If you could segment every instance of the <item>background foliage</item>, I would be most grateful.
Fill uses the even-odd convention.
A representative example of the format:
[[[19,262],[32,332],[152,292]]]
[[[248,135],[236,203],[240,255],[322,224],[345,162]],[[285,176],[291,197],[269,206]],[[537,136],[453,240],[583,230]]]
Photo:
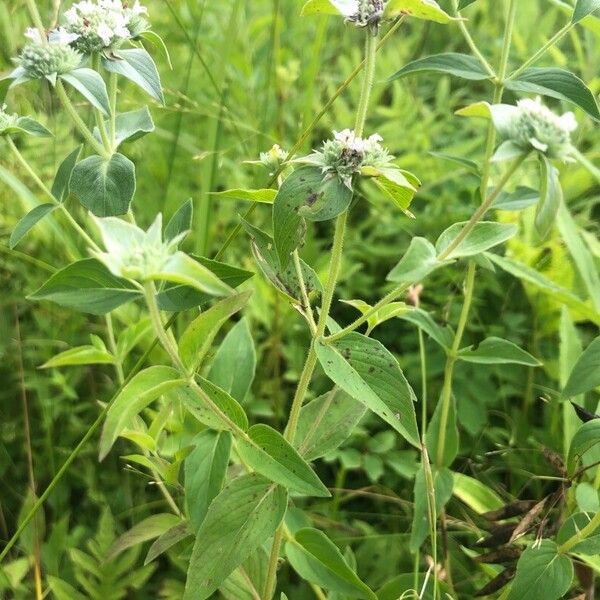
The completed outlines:
[[[194,236],[186,242],[188,251],[213,257],[246,206],[210,194],[228,188],[263,187],[268,175],[245,163],[277,143],[287,149],[362,57],[362,35],[338,19],[299,19],[300,2],[283,0],[147,1],[154,29],[166,39],[174,65],[156,51],[167,106],[152,106],[157,132],[126,150],[139,169],[135,208],[140,224],[149,225],[158,210],[169,217],[188,196],[194,200]],[[541,369],[460,363],[454,380],[461,445],[454,469],[485,484],[449,500],[454,582],[460,598],[468,598],[491,578],[494,568],[475,564],[457,547],[483,533],[477,507],[488,505],[491,491],[504,502],[520,497],[540,500],[559,484],[548,450],[563,453],[568,435],[579,423],[574,415],[557,397],[575,356],[597,335],[597,326],[547,293],[498,270],[481,270],[464,345],[495,335],[506,337],[544,362]],[[48,221],[12,251],[7,241],[17,221],[37,203],[31,183],[3,148],[0,163],[0,382],[0,540],[8,539],[31,501],[27,465],[31,459],[36,488],[43,489],[109,398],[115,384],[110,366],[41,371],[37,368],[62,349],[89,343],[89,333],[102,334],[104,323],[48,303],[33,303],[24,298],[68,260],[70,243]],[[375,301],[386,291],[383,282],[415,234],[435,240],[450,224],[467,219],[476,205],[478,182],[466,167],[444,160],[439,153],[479,158],[484,138],[481,123],[453,116],[455,110],[491,95],[486,84],[430,75],[385,82],[388,77],[412,59],[440,52],[468,52],[457,27],[408,20],[380,53],[368,129],[379,132],[402,165],[424,181],[411,209],[417,219],[409,219],[370,189],[370,203],[362,202],[352,212],[338,295]],[[110,558],[109,551],[116,536],[164,507],[163,497],[142,470],[118,456],[131,453],[126,440],[99,467],[96,440],[89,443],[53,493],[43,514],[20,540],[21,560],[16,555],[0,584],[0,597],[31,598],[33,582],[29,560],[40,543],[44,576],[59,576],[92,598],[181,598],[186,564],[176,552],[144,567],[140,545]],[[364,581],[376,590],[401,573],[412,579],[413,561],[409,548],[417,454],[372,415],[319,469],[319,476],[333,491],[333,501],[313,501],[307,508],[314,526],[326,529],[340,549],[351,548]],[[308,340],[300,318],[258,276],[245,285],[255,290],[246,313],[257,349],[257,376],[244,404],[249,414],[281,426],[301,368]],[[579,296],[588,296],[572,250],[559,227],[541,242],[534,230],[532,209],[520,213],[498,212],[499,221],[520,223],[519,234],[508,243],[507,254]],[[28,138],[20,149],[47,181],[77,137],[44,85],[35,94],[18,87],[11,109],[34,116],[58,134],[50,141]],[[560,170],[566,201],[581,231],[581,242],[597,270],[600,258],[598,235],[600,187],[587,170],[574,163]],[[519,4],[510,64],[518,66],[566,22],[568,5],[558,0],[530,0]],[[600,21],[591,19],[543,57],[541,65],[562,66],[579,74],[597,96],[600,91]],[[440,324],[458,322],[464,270],[443,268],[428,279],[420,303]],[[379,327],[376,337],[396,354],[407,378],[419,392],[421,379],[417,333],[411,324],[395,318]],[[468,9],[469,26],[485,55],[497,61],[503,30],[504,3],[483,1]],[[22,2],[11,0],[0,5],[0,70],[8,71],[30,20]],[[352,126],[360,84],[357,79],[333,106],[303,145],[307,153],[335,130]],[[302,255],[322,277],[327,266],[330,232],[327,224],[310,229]],[[575,144],[597,166],[600,162],[599,129],[579,111]],[[436,399],[440,392],[445,357],[434,341],[427,339],[428,398]],[[255,271],[246,236],[240,234],[226,252],[227,261]],[[313,591],[288,569],[281,574],[290,599],[311,598]],[[130,304],[115,314],[119,330],[139,320],[139,309]],[[357,315],[354,308],[335,302],[332,317],[345,323]],[[122,105],[138,106],[139,89],[128,86]],[[269,222],[271,212],[259,206],[252,219],[260,227]],[[311,393],[327,392],[328,382],[321,371]],[[129,367],[152,339],[144,334]],[[596,410],[597,398],[589,395],[586,408]],[[56,598],[75,598],[73,590],[65,589]],[[41,9],[52,10],[51,2],[40,2]]]

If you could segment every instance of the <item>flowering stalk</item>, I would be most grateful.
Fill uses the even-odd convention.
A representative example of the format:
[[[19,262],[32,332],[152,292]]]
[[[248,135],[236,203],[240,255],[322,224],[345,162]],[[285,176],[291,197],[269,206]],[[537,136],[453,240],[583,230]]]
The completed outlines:
[[[316,330],[298,384],[291,408],[288,422],[285,432],[285,437],[288,442],[293,443],[297,428],[300,412],[316,365],[317,357],[314,348],[314,340],[324,335],[341,265],[344,238],[348,215],[348,210],[337,216],[327,282],[323,295],[322,303]],[[371,90],[373,85],[376,59],[377,37],[366,29],[364,78],[357,112],[355,128],[356,136],[360,136],[364,129]],[[283,524],[275,533],[272,545],[263,597],[264,600],[270,600],[273,596],[275,585],[277,564],[283,536]]]

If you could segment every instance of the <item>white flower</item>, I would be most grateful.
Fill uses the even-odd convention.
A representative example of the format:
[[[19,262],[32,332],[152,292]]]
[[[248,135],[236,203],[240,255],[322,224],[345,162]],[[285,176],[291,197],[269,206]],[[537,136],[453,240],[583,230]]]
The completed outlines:
[[[17,114],[12,114],[7,112],[7,105],[3,104],[0,108],[0,135],[3,135],[5,133],[10,133],[10,129],[17,125],[17,122],[19,118]]]
[[[354,130],[346,129],[340,132],[334,131],[333,139],[327,140],[320,150],[299,161],[321,167],[324,174],[336,175],[350,188],[352,184],[352,177],[364,167],[371,167],[380,168],[389,166],[393,158],[385,148],[381,146],[382,137],[376,133],[365,139],[356,135]]]
[[[150,227],[145,231],[135,225],[115,217],[98,218],[91,215],[100,231],[106,252],[93,252],[94,256],[106,265],[111,272],[116,276],[144,282],[153,275],[161,272],[171,256],[177,252],[177,246],[185,235],[185,232],[168,241],[162,241],[162,214],[159,213]]]
[[[383,16],[383,12],[385,4],[384,0],[329,0],[330,2],[347,21],[352,22],[358,27],[365,27],[370,25],[377,27]]]
[[[51,44],[53,43],[67,45],[72,43],[79,37],[78,34],[69,32],[62,27],[59,27],[49,32],[48,39]]]
[[[39,30],[36,28],[29,27],[31,28],[27,28],[24,35],[27,38],[33,42],[38,44],[42,44],[43,40]]]
[[[492,117],[498,131],[514,145],[524,150],[535,150],[545,154],[549,157],[568,161],[572,153],[571,135],[577,128],[577,123],[574,115],[571,111],[559,116],[543,104],[541,98],[537,97],[536,99],[524,99],[519,101],[516,106],[502,105],[491,106]]]

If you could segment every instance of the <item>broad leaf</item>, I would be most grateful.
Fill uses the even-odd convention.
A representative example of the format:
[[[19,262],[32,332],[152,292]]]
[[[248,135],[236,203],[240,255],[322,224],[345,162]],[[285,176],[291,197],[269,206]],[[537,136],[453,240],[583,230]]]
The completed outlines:
[[[53,134],[45,127],[40,123],[32,118],[24,116],[25,117],[18,117],[14,123],[15,124],[3,128],[3,135],[24,133],[36,137],[52,137]]]
[[[102,58],[102,65],[107,71],[121,75],[128,79],[137,85],[160,103],[164,105],[164,97],[162,91],[160,79],[156,66],[152,58],[144,49],[120,49],[112,52],[109,57]]]
[[[563,396],[569,398],[592,390],[600,385],[600,336],[592,341],[579,358],[572,370],[566,385],[563,391]]]
[[[349,207],[352,197],[352,191],[341,182],[337,177],[325,178],[320,168],[308,166],[296,170],[286,178],[278,192],[273,205],[273,223],[274,241],[281,266],[285,268],[290,261],[290,255],[300,244],[304,234],[304,217],[313,221],[318,221],[331,219],[343,212]]]
[[[193,206],[192,200],[188,199],[181,205],[173,215],[166,226],[164,232],[164,236],[166,240],[171,240],[179,235],[191,230],[192,226]]]
[[[93,155],[76,164],[72,172],[69,185],[70,192],[74,194],[83,206],[98,217],[119,216],[127,213],[136,188],[135,167],[131,161],[121,154],[115,153],[108,160],[97,155]]]
[[[552,540],[544,540],[539,544],[535,544],[527,548],[518,561],[516,575],[512,585],[508,600],[558,600],[569,590],[573,577],[573,566],[568,556],[559,554],[557,545]]]
[[[574,25],[589,15],[600,9],[600,0],[577,0],[571,21]]]
[[[384,16],[388,18],[393,18],[404,15],[421,19],[428,20],[444,24],[451,22],[454,18],[441,9],[438,3],[434,0],[389,0],[385,7]]]
[[[460,0],[458,6],[458,10],[461,10],[469,6],[475,2],[477,1],[475,0]]]
[[[68,155],[65,158],[61,163],[57,171],[51,190],[52,194],[58,202],[63,202],[66,198],[69,192],[71,175],[80,155],[83,146],[80,145]]]
[[[47,282],[28,298],[35,300],[50,300],[60,305],[88,313],[101,315],[110,312],[122,304],[140,298],[142,293],[130,282],[115,276],[101,263],[95,259],[84,259],[71,264],[51,276]]]
[[[596,121],[600,120],[600,111],[594,95],[581,79],[569,71],[557,68],[541,68],[533,67],[527,69],[517,77],[506,81],[506,88],[514,91],[539,94],[563,100],[577,105]]]
[[[148,564],[162,554],[179,542],[193,535],[193,533],[189,525],[186,521],[183,521],[161,534],[150,547],[145,559],[144,564]]]
[[[179,374],[174,368],[163,366],[152,366],[140,372],[129,381],[113,401],[108,411],[103,428],[100,442],[99,455],[100,460],[104,459],[118,437],[126,427],[130,426],[134,418],[138,414],[151,403],[162,395],[174,389],[185,385],[185,380],[181,379]]]
[[[540,200],[538,204],[535,219],[535,225],[539,235],[543,239],[548,236],[555,222],[558,211],[563,199],[563,194],[559,179],[557,170],[545,155],[540,155],[540,171],[541,177]]]
[[[410,246],[400,261],[387,276],[387,280],[397,283],[411,284],[416,283],[424,279],[430,273],[443,264],[437,260],[437,252],[433,245],[427,240],[421,237],[416,237],[411,240]]]
[[[538,367],[542,364],[530,354],[520,348],[515,344],[507,340],[495,337],[491,337],[484,339],[479,345],[461,349],[458,354],[458,359],[467,362],[481,364],[519,364],[534,367]]]
[[[450,326],[442,327],[435,322],[430,314],[418,308],[414,308],[409,311],[400,315],[399,318],[409,322],[417,326],[441,346],[448,349],[452,346],[454,334]]]
[[[9,246],[11,249],[15,247],[32,228],[41,220],[55,209],[56,205],[52,203],[45,203],[37,206],[28,213],[18,222],[9,239]]]
[[[568,455],[567,466],[569,475],[573,475],[576,469],[578,462],[585,453],[592,448],[600,444],[600,419],[594,419],[583,424],[577,431],[571,441]]]
[[[552,300],[560,302],[573,309],[593,322],[600,325],[600,314],[570,291],[560,286],[547,278],[534,269],[526,265],[513,260],[486,252],[485,256],[495,264],[507,272],[527,283],[533,285],[542,292],[552,297]]]
[[[557,535],[557,544],[562,544],[581,531],[584,527],[588,526],[595,514],[591,513],[580,512],[572,515],[563,523]],[[597,557],[600,553],[600,526],[593,531],[583,540],[576,544],[571,548],[570,552],[583,554]],[[596,501],[599,494],[595,491]]]
[[[458,77],[469,80],[482,80],[489,79],[491,76],[482,66],[480,62],[474,57],[469,55],[449,52],[430,56],[413,61],[407,64],[388,79],[394,80],[410,74],[424,72],[435,72],[452,75]]]
[[[396,317],[401,316],[405,313],[410,311],[412,309],[405,302],[392,302],[378,310],[367,319],[368,330],[371,331],[379,325],[387,321]],[[369,312],[374,307],[362,300],[343,300],[343,302],[359,310],[363,315]]]
[[[244,400],[254,379],[256,368],[256,352],[247,319],[243,318],[230,330],[219,347],[213,361],[207,378],[225,390],[241,404]]]
[[[516,225],[510,224],[483,221],[476,224],[463,240],[450,253],[445,259],[451,259],[462,258],[476,255],[504,242],[511,238],[517,233],[518,229]],[[439,255],[443,254],[446,250],[462,232],[467,223],[455,223],[443,232],[436,242],[436,249]]]
[[[60,75],[60,79],[64,81],[73,87],[87,99],[93,107],[105,114],[110,114],[110,104],[105,83],[101,76],[95,70],[88,68],[80,68]]]
[[[232,288],[221,280],[214,272],[190,256],[182,252],[178,251],[169,258],[159,271],[151,274],[152,279],[164,281],[189,287],[194,289],[202,293],[214,296],[228,296],[233,292]]]
[[[265,542],[272,536],[283,518],[287,504],[287,495],[285,490],[257,474],[248,474],[234,479],[213,501],[197,535],[189,565],[184,600],[203,600],[210,597],[228,576]]]
[[[420,182],[414,175],[396,168],[389,167],[378,169],[370,167],[363,167],[360,173],[364,176],[372,177],[372,180],[385,197],[390,199],[394,204],[398,208],[409,217],[414,218],[414,215],[408,210],[417,191]]]
[[[540,198],[540,194],[537,190],[524,186],[519,186],[512,192],[501,192],[491,207],[496,210],[513,211],[523,210],[536,204]]]
[[[420,444],[414,405],[416,399],[414,393],[403,374],[395,358],[380,342],[357,333],[351,333],[340,340],[329,344],[321,339],[315,341],[315,350],[321,366],[333,382],[384,420],[416,447],[420,449]]]
[[[354,598],[360,598],[370,600],[377,600],[377,596],[357,575],[348,564],[335,544],[321,531],[313,528],[303,528],[296,532],[295,537],[286,543],[286,553],[292,567],[303,579],[332,591]]]
[[[253,202],[272,204],[277,194],[277,190],[269,188],[265,189],[242,189],[236,188],[210,194],[220,199],[239,200]]]
[[[139,522],[130,529],[115,540],[109,549],[106,560],[111,561],[124,551],[132,547],[147,541],[157,538],[167,531],[180,523],[181,519],[177,515],[167,513],[153,515]]]
[[[139,139],[149,133],[154,131],[155,126],[147,106],[144,107],[136,110],[117,114],[115,121],[115,141],[116,147],[120,146],[124,141],[132,142]],[[101,141],[100,135],[97,128],[94,128],[94,134],[97,139]],[[106,128],[109,128],[109,121],[105,121]]]
[[[285,268],[282,269],[272,237],[242,219],[242,224],[250,236],[252,251],[257,264],[263,274],[278,290],[297,303],[301,303],[301,293],[299,281],[293,262],[289,261]],[[307,293],[315,291],[322,292],[322,286],[314,270],[300,259],[300,266],[305,284]]]
[[[269,555],[263,546],[250,555],[248,559],[229,576],[219,588],[219,592],[224,596],[225,600],[256,600],[260,598],[266,584],[269,562]]]
[[[501,508],[505,504],[502,498],[496,494],[490,486],[474,478],[455,471],[453,474],[454,483],[453,488],[453,494],[473,510],[480,514]]]
[[[244,461],[255,470],[273,481],[302,494],[323,497],[331,496],[329,492],[311,468],[297,452],[284,438],[278,431],[264,424],[258,424],[251,427],[248,431],[248,438],[237,438],[238,451]]]
[[[359,402],[342,390],[336,387],[329,392],[313,400],[301,408],[294,445],[300,454],[309,462],[325,455],[339,447],[350,435],[365,413],[365,407]]]
[[[107,351],[92,345],[79,346],[60,353],[56,355],[41,366],[40,368],[54,368],[66,366],[74,366],[96,364],[113,364],[115,361],[115,357]]]
[[[231,434],[225,431],[214,431],[207,429],[199,434],[193,441],[194,448],[184,461],[185,485],[185,495],[190,521],[196,533],[205,517],[210,504],[222,489],[228,465],[232,441]]]
[[[179,347],[180,356],[184,364],[192,370],[196,370],[209,350],[216,335],[226,321],[245,306],[253,292],[249,291],[225,298],[206,311],[202,313],[189,325],[180,338]]]

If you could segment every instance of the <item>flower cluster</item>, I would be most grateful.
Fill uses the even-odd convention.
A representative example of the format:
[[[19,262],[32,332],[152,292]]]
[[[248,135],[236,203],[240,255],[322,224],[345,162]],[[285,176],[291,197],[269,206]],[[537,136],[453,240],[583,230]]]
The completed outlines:
[[[104,263],[114,275],[138,281],[144,281],[150,278],[152,274],[160,273],[172,255],[177,251],[177,247],[185,235],[185,232],[168,241],[162,241],[162,216],[160,212],[147,231],[116,217],[98,218],[93,217],[100,231],[106,252],[93,252],[94,256]]]
[[[126,41],[137,37],[149,27],[146,19],[147,9],[136,0],[131,7],[119,0],[84,0],[75,4],[64,13],[65,29],[75,37],[71,43],[73,47],[84,54],[88,54],[117,48]]]
[[[0,107],[0,136],[8,132],[13,128],[17,126],[17,122],[19,118],[17,114],[11,114],[6,111],[7,108],[6,103]]]
[[[559,116],[543,105],[541,100],[538,96],[535,100],[526,99],[519,101],[511,119],[509,136],[514,143],[523,148],[530,149],[532,148],[546,154],[550,158],[566,159],[570,156],[572,148],[571,139],[571,133],[577,129],[577,123],[573,113],[569,112]]]
[[[384,8],[384,0],[358,0],[355,12],[347,16],[347,20],[354,23],[358,27],[365,27],[370,26],[376,29],[383,16]]]
[[[280,167],[288,158],[288,152],[284,150],[276,143],[269,151],[260,153],[260,164],[269,170],[270,174],[276,172]]]
[[[333,139],[325,141],[320,151],[315,152],[301,161],[321,167],[324,173],[333,176],[338,176],[347,186],[351,188],[352,177],[364,167],[370,167],[379,168],[389,166],[394,157],[380,144],[382,137],[376,134],[364,139],[356,135],[354,131],[346,129],[340,132],[334,131]]]
[[[54,78],[58,75],[70,72],[80,66],[83,58],[81,54],[69,45],[75,39],[63,29],[59,28],[48,33],[46,39],[43,39],[41,33],[36,29],[29,28],[24,35],[31,41],[24,47],[15,61],[25,77],[31,79]]]

